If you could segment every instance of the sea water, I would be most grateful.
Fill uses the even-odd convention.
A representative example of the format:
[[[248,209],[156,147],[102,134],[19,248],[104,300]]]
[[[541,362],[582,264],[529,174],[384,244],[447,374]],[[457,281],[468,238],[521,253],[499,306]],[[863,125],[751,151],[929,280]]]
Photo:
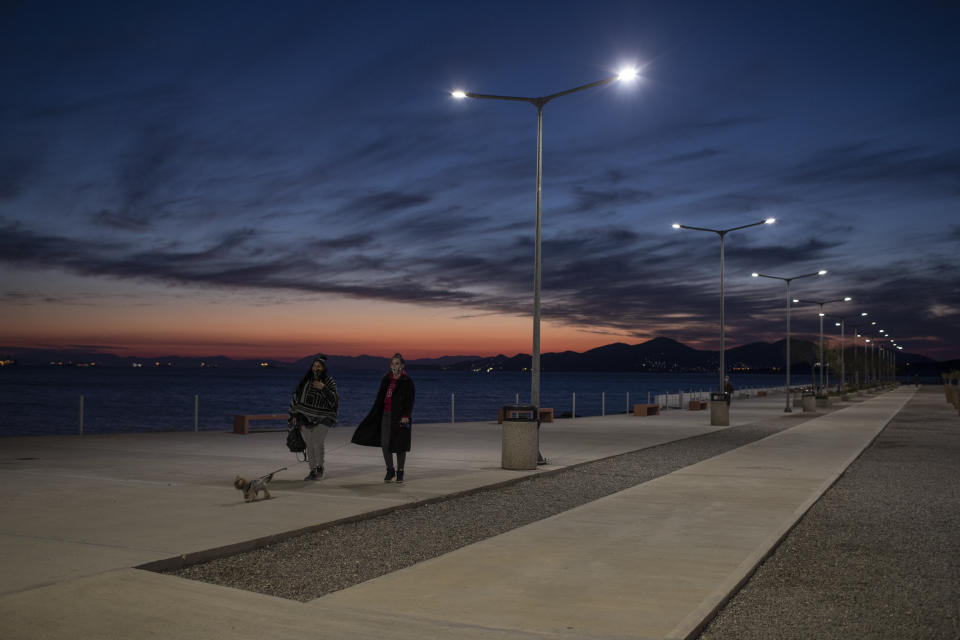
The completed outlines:
[[[285,368],[221,369],[188,369],[173,367],[113,368],[105,367],[17,367],[0,368],[0,436],[78,434],[82,417],[83,433],[108,433],[232,429],[232,415],[286,413],[293,390],[304,372]],[[541,376],[541,407],[552,407],[557,417],[572,411],[575,393],[577,416],[624,413],[630,404],[644,402],[658,394],[716,390],[718,374],[688,374],[543,372]],[[530,396],[530,373],[411,370],[410,374],[416,385],[415,422],[495,421],[498,408],[506,404],[527,403]],[[340,426],[354,426],[367,414],[375,398],[382,372],[332,372],[340,394]],[[743,374],[730,377],[737,388],[783,386],[783,374]],[[252,428],[283,428],[283,422],[253,422]],[[810,381],[795,374],[791,383],[799,385]]]

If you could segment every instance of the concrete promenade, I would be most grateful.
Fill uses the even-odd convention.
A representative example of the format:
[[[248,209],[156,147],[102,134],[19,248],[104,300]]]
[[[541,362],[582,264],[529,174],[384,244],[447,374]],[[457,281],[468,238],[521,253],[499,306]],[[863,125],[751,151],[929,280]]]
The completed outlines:
[[[778,434],[613,495],[305,604],[135,569],[139,565],[175,557],[250,547],[251,541],[313,528],[332,522],[709,432],[709,412],[674,411],[643,418],[623,415],[560,421],[543,427],[542,449],[553,465],[531,473],[501,470],[497,424],[417,425],[405,485],[383,485],[379,450],[347,445],[352,429],[334,429],[328,439],[327,480],[304,484],[305,465],[278,474],[270,487],[275,499],[246,505],[232,485],[234,475],[256,476],[292,464],[281,434],[177,433],[0,439],[0,476],[5,484],[0,524],[0,638],[248,638],[310,636],[323,638],[526,637],[615,638],[689,637],[912,396],[913,389],[900,389],[843,406]],[[783,396],[735,400],[730,412],[733,426],[783,415]]]

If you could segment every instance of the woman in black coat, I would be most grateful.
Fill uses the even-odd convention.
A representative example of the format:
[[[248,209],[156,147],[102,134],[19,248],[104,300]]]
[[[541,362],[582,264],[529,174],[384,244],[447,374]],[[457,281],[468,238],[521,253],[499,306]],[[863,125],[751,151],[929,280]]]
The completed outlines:
[[[396,353],[390,361],[390,370],[381,380],[377,396],[369,413],[358,426],[352,438],[352,442],[360,445],[381,447],[386,467],[385,482],[391,482],[395,477],[397,482],[404,482],[404,468],[406,453],[411,449],[412,415],[415,393],[414,383],[403,369],[405,362],[401,354]],[[396,468],[392,460],[396,453]]]

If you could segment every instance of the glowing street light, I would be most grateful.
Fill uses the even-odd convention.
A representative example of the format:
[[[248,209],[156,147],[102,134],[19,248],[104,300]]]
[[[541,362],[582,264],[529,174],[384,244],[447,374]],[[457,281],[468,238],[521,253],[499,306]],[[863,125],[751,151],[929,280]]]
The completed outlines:
[[[820,377],[817,396],[822,397],[824,385],[824,372],[825,366],[823,348],[823,319],[825,315],[823,311],[823,307],[828,304],[839,302],[848,302],[853,299],[849,297],[823,301],[812,301],[794,300],[794,302],[805,304],[815,304],[819,305],[819,345]]]
[[[843,393],[846,386],[845,371],[845,329],[847,317],[845,316],[832,316],[839,319],[839,322],[835,322],[835,326],[841,327],[841,347],[840,351],[841,371],[841,375],[840,392]],[[866,312],[861,312],[858,317],[865,317],[869,314]],[[854,351],[854,356],[856,355]]]
[[[671,228],[710,232],[719,235],[720,239],[720,346],[719,369],[719,380],[718,393],[724,393],[725,360],[725,322],[724,299],[724,240],[727,233],[739,230],[762,225],[775,223],[775,218],[771,217],[761,221],[726,229],[715,229],[698,227],[674,223]]]
[[[791,403],[790,381],[791,357],[791,352],[790,348],[791,340],[791,332],[790,317],[791,307],[790,284],[792,280],[809,277],[820,276],[827,274],[827,270],[820,270],[818,271],[788,278],[762,274],[756,272],[752,273],[752,277],[760,277],[780,280],[786,282],[786,296],[787,300],[786,305],[786,401],[785,412],[792,412]]]
[[[639,72],[636,68],[628,67],[622,69],[615,75],[567,90],[540,97],[529,97],[483,94],[458,89],[450,92],[453,98],[461,100],[468,98],[475,99],[486,99],[525,102],[534,106],[537,111],[537,150],[536,173],[536,212],[535,235],[533,337],[531,372],[531,404],[540,409],[540,342],[541,282],[541,228],[542,208],[541,203],[542,181],[542,113],[545,105],[556,98],[619,81],[626,82],[634,80]]]

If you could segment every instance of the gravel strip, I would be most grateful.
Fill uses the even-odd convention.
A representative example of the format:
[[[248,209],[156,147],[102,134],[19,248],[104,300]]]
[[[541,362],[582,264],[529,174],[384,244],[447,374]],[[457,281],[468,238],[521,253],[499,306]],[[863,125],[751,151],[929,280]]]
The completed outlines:
[[[549,474],[529,477],[510,485],[478,491],[427,504],[397,510],[384,515],[330,527],[258,549],[167,572],[177,576],[300,601],[308,601],[440,555],[595,500],[769,436],[819,415],[796,414],[721,430],[585,464]]]
[[[924,387],[894,418],[874,442],[808,512],[775,551],[700,635],[703,640],[886,638],[907,639],[960,638],[960,419],[945,401],[942,386]]]

